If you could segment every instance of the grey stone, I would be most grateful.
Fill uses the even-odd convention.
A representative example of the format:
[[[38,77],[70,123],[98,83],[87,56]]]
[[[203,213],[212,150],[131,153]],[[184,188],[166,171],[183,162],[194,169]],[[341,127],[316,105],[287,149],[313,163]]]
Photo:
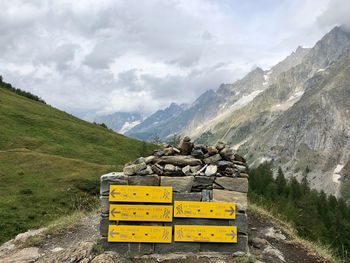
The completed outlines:
[[[150,254],[154,252],[154,244],[152,243],[123,243],[109,242],[108,243],[107,238],[101,238],[100,242],[103,247],[105,251],[114,251],[120,254],[136,255],[141,254]]]
[[[133,164],[138,164],[145,163],[144,157],[140,157],[134,161]]]
[[[156,156],[150,155],[152,156],[145,157],[144,160],[146,164],[150,164],[156,162],[157,158]]]
[[[239,177],[244,178],[245,178],[249,179],[249,175],[246,173],[241,173],[240,172]]]
[[[214,179],[214,177],[202,176],[195,176],[193,184],[193,188],[206,188],[213,185]]]
[[[173,193],[173,200],[176,201],[201,201],[202,195],[199,193]]]
[[[213,146],[209,146],[208,145],[207,150],[209,154],[209,155],[213,155],[218,154],[218,150]]]
[[[182,167],[189,165],[192,166],[200,165],[202,164],[201,160],[195,158],[191,156],[184,156],[178,155],[180,156],[163,156],[159,158],[158,163],[161,164],[171,164]]]
[[[226,145],[225,142],[221,141],[220,141],[216,144],[216,148],[219,152],[220,151],[224,149]]]
[[[165,156],[173,155],[174,153],[174,151],[172,147],[169,147],[164,149]]]
[[[131,175],[135,174],[139,171],[144,169],[148,166],[145,165],[147,164],[143,162],[142,163],[136,164],[132,164],[124,167],[123,171],[125,175]]]
[[[165,176],[161,177],[161,186],[172,186],[174,192],[190,192],[194,181],[194,176],[173,177],[168,177]]]
[[[215,155],[208,157],[203,160],[204,162],[204,163],[208,164],[212,164],[217,162],[221,160],[222,159],[220,155],[221,154],[215,154]]]
[[[212,190],[211,190],[206,189],[202,190],[202,202],[208,202],[212,201],[213,195],[213,194]]]
[[[104,195],[108,196],[109,194],[109,189],[110,185],[127,185],[128,176],[127,176],[120,172],[115,172],[107,174],[101,176],[100,179],[100,195]]]
[[[230,161],[234,159],[234,153],[232,149],[227,147],[224,148],[224,149],[220,151],[220,156],[221,154],[222,158],[228,161]]]
[[[146,169],[142,170],[137,172],[137,175],[148,175],[153,173],[153,171],[151,167],[152,166],[147,165]]]
[[[100,201],[101,213],[106,214],[108,215],[109,213],[109,196],[100,196]]]
[[[260,237],[255,237],[250,240],[251,245],[255,247],[256,248],[262,249],[268,245],[269,245],[269,243],[266,239],[258,238]]]
[[[192,173],[195,173],[199,171],[200,169],[201,171],[202,166],[200,165],[196,165],[198,166],[191,166],[190,169]]]
[[[193,143],[192,143],[190,138],[189,137],[185,137],[180,144],[180,151],[182,155],[187,155],[191,154],[193,147]]]
[[[156,151],[155,151],[153,155],[157,157],[165,156],[163,155],[165,154],[164,151],[158,150]]]
[[[207,167],[205,171],[205,175],[207,176],[211,176],[216,174],[217,170],[217,166],[215,165],[211,165],[207,166]]]
[[[186,175],[191,175],[192,174],[191,170],[191,166],[188,165],[182,168],[182,172]]]
[[[198,253],[200,250],[200,243],[196,243],[194,242],[188,243],[174,242],[170,244],[158,244],[160,243],[155,244],[154,249],[155,253],[161,254],[177,252],[189,252]]]
[[[151,166],[152,171],[156,174],[161,175],[163,174],[163,167],[159,165],[156,164]]]
[[[248,237],[246,236],[238,235],[238,242],[234,244],[230,243],[201,243],[200,247],[200,251],[203,252],[213,252],[230,253],[234,253],[240,251],[246,253],[248,253]]]
[[[167,172],[173,172],[177,169],[176,168],[174,165],[170,164],[166,164],[164,168],[164,171]]]
[[[243,157],[238,154],[234,154],[234,161],[237,161],[241,162],[246,163],[246,161]]]
[[[219,177],[221,178],[216,178],[215,183],[223,187],[224,189],[234,191],[245,193],[249,192],[248,191],[248,180],[245,178],[235,178],[223,177]]]
[[[230,168],[232,168],[234,166],[232,162],[230,161],[222,160],[218,162],[217,165],[220,170],[224,170],[229,167]]]
[[[248,223],[247,214],[243,213],[236,213],[236,219],[232,220],[229,220],[229,225],[232,226],[237,226],[237,232],[240,234],[248,235]]]
[[[239,165],[246,166],[246,164],[242,162],[238,161],[233,161],[233,164]]]
[[[139,175],[133,176],[129,176],[128,180],[128,184],[131,185],[136,185],[153,186],[159,186],[160,181],[158,175],[151,174],[153,175],[141,176],[137,176]]]
[[[247,194],[233,191],[225,190],[213,189],[213,199],[214,201],[223,202],[234,202],[236,203],[236,207],[238,211],[246,211],[247,207]]]
[[[200,149],[194,149],[191,154],[192,156],[199,159],[203,158],[204,154],[202,150]]]
[[[243,173],[246,173],[247,171],[246,166],[238,165],[236,165],[236,169],[237,167],[239,171]]]

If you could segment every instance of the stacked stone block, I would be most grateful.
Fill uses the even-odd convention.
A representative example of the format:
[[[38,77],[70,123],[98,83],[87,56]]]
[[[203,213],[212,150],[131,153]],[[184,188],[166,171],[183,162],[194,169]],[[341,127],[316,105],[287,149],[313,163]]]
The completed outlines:
[[[248,178],[247,168],[245,159],[234,152],[221,141],[214,146],[194,145],[189,138],[185,137],[178,148],[168,146],[161,150],[155,151],[153,155],[146,157],[141,157],[134,161],[125,165],[123,172],[106,174],[101,177],[101,216],[100,231],[105,249],[112,250],[122,253],[139,253],[143,254],[156,253],[214,251],[231,253],[248,251],[248,231],[246,210],[247,206]],[[132,222],[117,222],[108,220],[109,206],[109,185],[171,186],[173,190],[173,201],[229,202],[236,203],[236,220],[214,219],[174,218],[172,223]],[[202,225],[237,226],[238,238],[238,243],[234,244],[216,243],[188,243],[174,242],[170,244],[130,243],[107,243],[108,226],[113,224],[132,225],[162,225],[166,226],[183,225]]]

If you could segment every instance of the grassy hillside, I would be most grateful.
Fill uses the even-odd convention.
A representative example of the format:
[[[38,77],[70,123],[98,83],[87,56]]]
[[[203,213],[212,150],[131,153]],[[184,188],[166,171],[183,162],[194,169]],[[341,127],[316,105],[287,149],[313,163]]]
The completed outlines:
[[[98,181],[100,175],[111,171],[120,170],[124,163],[143,155],[152,150],[153,146],[139,141],[133,140],[104,128],[81,120],[44,104],[18,95],[2,88],[0,83],[0,244],[17,234],[31,228],[36,228],[62,215],[67,214],[77,209],[85,209],[94,205],[96,199],[94,195],[98,192]]]

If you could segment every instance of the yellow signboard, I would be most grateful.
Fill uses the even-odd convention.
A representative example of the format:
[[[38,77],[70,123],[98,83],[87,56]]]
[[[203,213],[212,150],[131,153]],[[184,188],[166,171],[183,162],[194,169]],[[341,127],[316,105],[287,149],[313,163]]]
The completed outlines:
[[[114,185],[110,185],[109,201],[124,202],[139,202],[162,203],[172,203],[172,187],[148,186],[136,186]]]
[[[229,243],[237,243],[237,226],[208,226],[186,225],[175,225],[174,238],[175,242],[206,242]]]
[[[108,233],[108,242],[131,242],[154,243],[172,243],[172,228],[169,226],[138,226],[116,225],[110,225]]]
[[[209,202],[201,202],[179,201],[174,201],[174,217],[187,218],[200,218],[231,219],[235,219],[236,215],[236,207],[235,203],[231,203]]]
[[[109,220],[114,221],[112,220],[123,221],[143,221],[164,222],[172,222],[173,212],[173,206],[157,205],[118,205],[110,204]]]

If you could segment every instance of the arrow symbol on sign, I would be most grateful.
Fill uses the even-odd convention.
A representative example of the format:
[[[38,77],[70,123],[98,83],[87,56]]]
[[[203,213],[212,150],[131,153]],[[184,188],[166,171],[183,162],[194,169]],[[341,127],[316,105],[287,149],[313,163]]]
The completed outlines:
[[[120,211],[116,211],[114,207],[110,212],[113,217],[116,215],[114,214],[120,214],[121,212]]]
[[[110,194],[114,199],[115,195],[117,195],[122,194],[120,192],[116,192],[114,188],[110,193]]]
[[[119,235],[119,232],[114,232],[113,230],[109,232],[111,238],[115,237],[113,236],[115,235]]]
[[[225,212],[229,212],[231,217],[233,215],[235,211],[233,207],[231,205],[229,210],[225,210]]]
[[[225,235],[227,236],[231,236],[232,238],[230,239],[234,239],[236,235],[234,231],[231,231],[231,233]]]

